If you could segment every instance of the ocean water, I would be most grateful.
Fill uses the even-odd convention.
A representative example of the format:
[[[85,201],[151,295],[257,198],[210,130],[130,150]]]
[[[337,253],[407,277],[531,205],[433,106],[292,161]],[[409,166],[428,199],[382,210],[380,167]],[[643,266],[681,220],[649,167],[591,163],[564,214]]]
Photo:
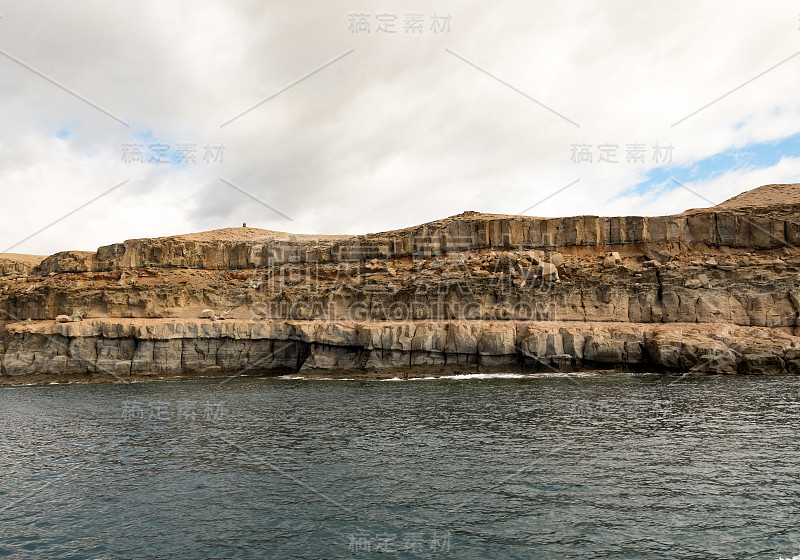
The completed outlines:
[[[650,375],[582,376],[541,375],[532,377],[500,376],[398,381],[343,381],[288,378],[179,381],[117,385],[61,385],[0,388],[0,558],[70,559],[327,558],[587,559],[774,559],[800,556],[800,377],[670,377]]]

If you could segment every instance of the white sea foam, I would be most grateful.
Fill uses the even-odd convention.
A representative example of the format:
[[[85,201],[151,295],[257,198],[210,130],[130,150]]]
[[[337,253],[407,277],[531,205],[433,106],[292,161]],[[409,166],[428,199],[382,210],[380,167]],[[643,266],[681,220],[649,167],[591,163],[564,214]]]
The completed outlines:
[[[383,379],[379,381],[415,381],[438,380],[446,379],[451,380],[495,379],[506,378],[523,378],[532,377],[532,375],[506,373],[494,373],[490,374],[486,373],[477,373],[473,374],[461,374],[437,376],[415,377],[404,378],[396,377],[388,379]]]
[[[295,380],[356,381],[354,380],[389,382],[411,381],[454,380],[464,381],[469,380],[502,379],[525,379],[548,378],[596,377],[600,375],[610,375],[607,373],[591,371],[583,372],[547,372],[525,373],[472,373],[430,376],[408,377],[396,377],[381,379],[365,379],[321,377],[308,377],[288,374],[280,377],[280,379]],[[635,376],[644,375],[637,373],[618,373],[612,375]],[[793,559],[786,560],[800,560],[800,558]]]
[[[402,378],[396,377],[389,379],[384,379],[380,381],[409,381],[440,380],[444,379],[451,380],[467,380],[500,379],[521,379],[553,378],[588,377],[595,377],[599,374],[595,372],[540,372],[527,374],[515,373],[484,373],[462,374],[434,376]]]
[[[30,387],[41,386],[40,384],[36,383],[19,383],[21,384],[7,385],[0,386],[3,388],[11,388],[26,387]]]
[[[530,375],[509,373],[475,373],[473,374],[463,374],[440,376],[439,379],[456,379],[460,380],[481,379],[490,379],[513,378],[523,378],[530,377]]]
[[[552,378],[575,377],[596,377],[599,375],[603,375],[596,372],[540,372],[528,375],[528,377],[541,378]]]
[[[314,380],[337,381],[353,381],[357,379],[352,378],[341,378],[319,377],[310,377],[287,375],[278,377],[281,379],[294,380],[309,380],[314,381]]]

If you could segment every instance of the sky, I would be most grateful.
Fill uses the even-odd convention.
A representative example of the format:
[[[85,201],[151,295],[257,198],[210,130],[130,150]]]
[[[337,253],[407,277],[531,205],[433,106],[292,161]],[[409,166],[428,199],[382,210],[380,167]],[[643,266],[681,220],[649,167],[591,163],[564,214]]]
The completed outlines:
[[[87,250],[133,238],[165,236],[241,225],[296,233],[363,234],[411,226],[467,211],[540,216],[603,215],[664,215],[712,205],[759,185],[800,181],[800,4],[792,1],[755,2],[703,0],[646,3],[614,0],[559,3],[510,0],[495,4],[449,0],[171,1],[0,1],[0,252],[48,254],[63,250]]]

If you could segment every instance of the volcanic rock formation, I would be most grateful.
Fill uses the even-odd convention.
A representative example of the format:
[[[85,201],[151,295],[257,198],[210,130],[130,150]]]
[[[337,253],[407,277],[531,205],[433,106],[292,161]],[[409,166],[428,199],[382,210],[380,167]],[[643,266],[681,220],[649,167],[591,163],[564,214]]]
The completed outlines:
[[[578,370],[607,368],[728,373],[795,373],[800,339],[795,337],[800,298],[800,185],[765,185],[710,208],[689,210],[676,216],[538,218],[469,212],[407,229],[359,236],[304,236],[244,227],[163,238],[130,240],[91,252],[65,251],[46,258],[0,254],[0,365],[5,381],[40,375],[129,379],[133,376],[250,373],[297,371],[389,372],[421,366],[425,372],[497,369]]]

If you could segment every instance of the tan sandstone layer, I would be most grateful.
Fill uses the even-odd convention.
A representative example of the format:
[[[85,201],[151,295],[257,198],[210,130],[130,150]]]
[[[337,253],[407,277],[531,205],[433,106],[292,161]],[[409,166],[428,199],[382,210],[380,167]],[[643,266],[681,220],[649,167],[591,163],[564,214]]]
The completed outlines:
[[[404,257],[432,257],[438,254],[504,247],[550,248],[571,247],[601,248],[634,245],[643,251],[674,248],[726,247],[740,249],[779,249],[800,244],[800,223],[796,221],[798,204],[797,185],[766,185],[753,194],[746,193],[712,208],[690,210],[678,215],[654,217],[611,217],[583,216],[560,218],[543,218],[466,212],[460,215],[406,229],[358,236],[309,236],[246,228],[231,228],[202,233],[163,238],[131,240],[99,248],[96,253],[74,252],[57,253],[41,263],[42,272],[70,272],[103,271],[153,266],[206,269],[246,269],[300,262],[315,263],[357,262],[369,259],[396,259]]]
[[[9,253],[0,253],[0,274],[4,275],[18,273],[29,273],[34,271],[41,263],[45,258],[44,256],[24,255]]]

